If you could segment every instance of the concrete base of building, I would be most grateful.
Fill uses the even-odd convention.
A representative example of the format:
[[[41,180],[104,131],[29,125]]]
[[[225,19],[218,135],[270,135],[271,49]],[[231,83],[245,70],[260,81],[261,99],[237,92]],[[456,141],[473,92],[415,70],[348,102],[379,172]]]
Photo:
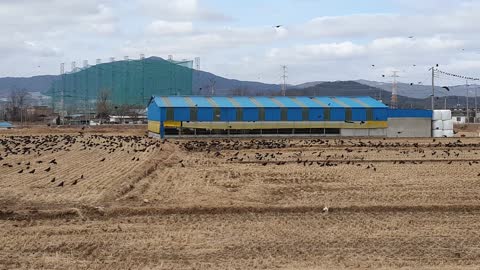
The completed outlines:
[[[386,137],[387,135],[387,130],[385,129],[341,129],[341,136],[348,137]]]
[[[264,134],[260,135],[256,134],[246,134],[244,135],[169,135],[164,139],[198,139],[196,138],[202,139],[213,138],[217,139],[232,138],[250,139],[259,138],[294,138],[298,139],[319,138],[335,138],[341,135],[329,134],[292,134],[288,135],[284,134],[280,134],[276,135],[272,134]],[[149,137],[159,139],[161,139],[160,134],[149,134]]]
[[[150,138],[161,139],[162,139],[160,134],[152,132],[149,132],[148,135]]]
[[[389,118],[388,121],[387,136],[395,138],[396,137],[403,138],[428,137],[432,137],[432,118]]]

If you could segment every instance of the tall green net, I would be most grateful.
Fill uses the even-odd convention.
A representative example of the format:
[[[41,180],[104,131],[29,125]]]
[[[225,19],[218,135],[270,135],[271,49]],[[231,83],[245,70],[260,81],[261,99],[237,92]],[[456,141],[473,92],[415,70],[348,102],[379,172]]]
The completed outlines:
[[[140,60],[130,60],[99,64],[70,73],[61,75],[59,80],[55,81],[47,94],[52,97],[52,105],[56,111],[64,111],[69,114],[95,111],[95,104],[101,95],[108,97],[109,102],[114,106],[127,105],[138,107],[146,107],[151,95],[192,95],[192,78],[193,74],[192,61],[168,61],[158,58],[149,58]]]

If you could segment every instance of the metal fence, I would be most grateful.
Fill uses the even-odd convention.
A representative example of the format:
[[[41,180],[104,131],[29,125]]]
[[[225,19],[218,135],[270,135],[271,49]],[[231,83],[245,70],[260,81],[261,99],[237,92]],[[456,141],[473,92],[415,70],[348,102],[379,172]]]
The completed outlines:
[[[59,80],[54,82],[47,95],[52,97],[52,105],[55,111],[63,111],[69,114],[74,113],[95,111],[95,104],[101,94],[108,96],[108,100],[113,106],[130,105],[138,107],[146,107],[151,95],[191,95],[192,91],[193,61],[178,62],[156,58],[146,58],[148,59],[118,61],[109,63],[99,64],[81,69],[77,69],[70,73],[62,74]]]

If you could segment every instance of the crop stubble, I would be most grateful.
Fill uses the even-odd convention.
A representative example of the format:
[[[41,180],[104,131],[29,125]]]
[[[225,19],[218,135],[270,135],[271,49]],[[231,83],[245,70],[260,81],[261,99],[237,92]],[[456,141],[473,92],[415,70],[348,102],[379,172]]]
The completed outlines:
[[[0,268],[115,269],[125,268],[158,269],[312,269],[376,268],[473,269],[480,263],[480,203],[480,145],[477,139],[409,139],[327,139],[292,140],[270,139],[252,141],[248,139],[238,140],[170,141],[164,144],[139,136],[134,143],[125,143],[113,153],[105,145],[116,136],[114,132],[87,132],[81,135],[75,130],[68,134],[76,138],[76,142],[67,148],[51,153],[10,155],[0,162],[16,166],[0,166],[0,240]],[[45,131],[23,130],[21,135],[40,139],[49,134]],[[34,174],[18,173],[20,161],[38,169]],[[10,139],[21,134],[11,133],[0,135],[0,139]],[[118,141],[131,140],[128,132],[123,131]],[[86,140],[98,144],[83,150]],[[59,165],[44,164],[55,158]],[[66,182],[62,188],[55,185],[60,181]],[[5,150],[0,145],[0,153],[5,156]],[[329,213],[322,212],[325,206],[329,207]],[[52,166],[50,173],[43,170]]]

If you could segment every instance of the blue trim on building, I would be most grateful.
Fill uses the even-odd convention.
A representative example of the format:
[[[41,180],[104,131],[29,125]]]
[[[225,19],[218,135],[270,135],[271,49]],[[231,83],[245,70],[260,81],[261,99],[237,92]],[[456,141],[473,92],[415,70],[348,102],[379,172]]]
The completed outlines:
[[[156,121],[161,121],[161,115],[160,111],[161,111],[160,107],[157,104],[159,103],[153,102],[152,101],[148,107],[148,110],[147,115],[149,120]]]
[[[373,121],[386,121],[388,118],[388,109],[386,108],[382,109],[373,109]]]
[[[388,112],[388,118],[432,118],[433,114],[434,113],[430,110],[425,110],[405,109],[389,109]]]
[[[191,118],[190,113],[190,109],[188,108],[176,108],[174,111],[174,118],[178,121],[190,121]]]

